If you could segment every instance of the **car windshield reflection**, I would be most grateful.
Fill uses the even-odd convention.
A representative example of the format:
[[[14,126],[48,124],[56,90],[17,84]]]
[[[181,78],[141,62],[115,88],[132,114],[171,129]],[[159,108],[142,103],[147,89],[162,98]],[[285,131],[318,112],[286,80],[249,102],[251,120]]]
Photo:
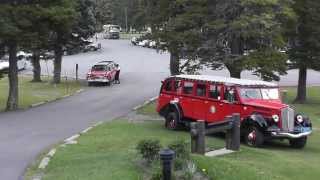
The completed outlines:
[[[241,88],[240,91],[240,95],[242,99],[257,99],[270,100],[274,100],[279,99],[279,92],[277,88]]]

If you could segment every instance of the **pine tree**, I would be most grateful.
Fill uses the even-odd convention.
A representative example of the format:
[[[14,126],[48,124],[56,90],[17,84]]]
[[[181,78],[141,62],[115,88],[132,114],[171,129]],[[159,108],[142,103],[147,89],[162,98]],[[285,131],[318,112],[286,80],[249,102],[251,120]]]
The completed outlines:
[[[223,1],[215,0],[213,1],[208,1],[208,13],[205,28],[205,36],[207,40],[203,49],[202,57],[208,61],[213,69],[220,68],[224,66],[230,71],[230,76],[240,78],[242,70],[252,70],[254,74],[266,80],[279,80],[279,75],[285,74],[287,55],[278,51],[286,46],[286,40],[283,35],[283,24],[287,18],[292,18],[294,13],[289,9],[290,1],[286,0],[279,0],[275,1],[263,0],[256,1],[246,0],[229,0]]]
[[[307,86],[307,70],[309,69],[320,70],[320,11],[319,13],[320,5],[320,1],[300,0],[295,0],[295,5],[294,3],[293,8],[296,13],[298,18],[294,27],[291,27],[289,35],[291,39],[290,44],[290,49],[289,51],[290,59],[294,65],[294,68],[299,68],[299,75],[297,96],[294,102],[301,103],[305,103],[307,99],[306,84]]]

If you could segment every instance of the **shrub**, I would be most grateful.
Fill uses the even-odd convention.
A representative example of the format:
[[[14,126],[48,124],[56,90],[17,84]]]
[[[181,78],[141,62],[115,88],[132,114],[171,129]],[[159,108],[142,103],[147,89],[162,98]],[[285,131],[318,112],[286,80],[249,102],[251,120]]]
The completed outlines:
[[[150,140],[143,140],[139,142],[136,148],[138,151],[147,162],[150,163],[155,160],[159,158],[159,156],[158,154],[161,148],[160,141],[158,140],[152,140],[148,139]]]
[[[187,163],[189,159],[190,155],[189,151],[188,150],[188,143],[185,143],[187,142],[181,140],[177,140],[168,145],[168,148],[174,151],[175,151],[175,155],[176,157],[174,161],[174,169],[177,170],[181,170],[188,165],[187,164]]]
[[[184,141],[180,140],[177,140],[168,145],[168,148],[174,151],[175,151],[176,157],[176,158],[181,159],[185,159],[185,160],[189,159],[190,155],[190,153],[188,149],[188,143]]]
[[[152,170],[152,174],[150,180],[162,180],[163,179],[162,170],[160,166],[155,166]]]

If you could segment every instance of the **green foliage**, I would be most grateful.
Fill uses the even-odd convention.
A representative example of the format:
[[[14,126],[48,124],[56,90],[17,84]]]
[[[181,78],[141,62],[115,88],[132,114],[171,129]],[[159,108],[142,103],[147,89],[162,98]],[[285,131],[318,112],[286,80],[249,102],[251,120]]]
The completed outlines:
[[[150,163],[155,160],[159,158],[159,152],[161,147],[160,142],[159,140],[155,140],[149,139],[147,140],[143,140],[139,141],[139,142],[136,148],[138,151],[147,162]]]
[[[299,0],[295,0],[295,5],[294,3],[293,8],[297,15],[297,20],[293,26],[289,27],[288,34],[289,34],[290,42],[289,56],[291,61],[296,64],[295,68],[296,67],[302,66],[320,71],[320,12],[318,11],[320,7],[320,2],[318,1]]]
[[[190,155],[188,143],[182,140],[176,140],[168,145],[168,148],[174,151],[175,153],[174,166],[175,170],[182,170],[186,168],[187,166],[188,160],[189,162]]]
[[[162,173],[162,169],[158,164],[156,167],[155,165],[152,169],[152,172],[150,180],[162,180],[163,178]]]
[[[187,159],[189,159],[190,155],[190,153],[188,149],[189,145],[186,141],[181,140],[177,140],[173,142],[168,145],[168,148],[174,151],[175,151],[176,158]]]
[[[261,0],[257,1],[249,0],[233,0],[229,1],[216,1],[209,7],[209,12],[207,16],[207,22],[205,25],[207,44],[207,49],[200,55],[215,69],[219,68],[224,65],[229,69],[231,75],[235,75],[240,76],[241,71],[246,70],[252,70],[257,75],[266,80],[279,80],[278,74],[283,74],[286,70],[286,56],[280,54],[278,50],[284,48],[286,44],[286,40],[283,33],[284,26],[284,22],[289,19],[293,18],[294,14],[290,8],[290,1],[284,0]]]

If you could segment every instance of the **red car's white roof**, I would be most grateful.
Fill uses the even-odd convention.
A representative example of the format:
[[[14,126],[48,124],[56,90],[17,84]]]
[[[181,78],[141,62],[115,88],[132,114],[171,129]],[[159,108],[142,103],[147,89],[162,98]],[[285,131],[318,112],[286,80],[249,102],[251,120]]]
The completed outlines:
[[[231,84],[245,86],[262,86],[273,87],[277,87],[278,85],[274,83],[258,80],[253,80],[241,79],[226,77],[217,76],[205,75],[178,75],[176,76],[171,76],[173,77],[185,79],[196,80],[202,81],[206,81],[220,83]]]

